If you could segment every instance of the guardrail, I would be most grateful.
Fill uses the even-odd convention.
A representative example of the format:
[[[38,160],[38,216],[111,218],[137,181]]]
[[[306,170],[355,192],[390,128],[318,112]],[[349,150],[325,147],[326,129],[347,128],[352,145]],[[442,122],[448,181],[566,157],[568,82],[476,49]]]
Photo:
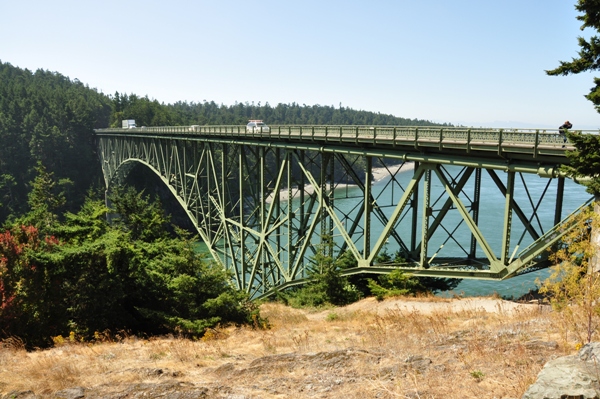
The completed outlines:
[[[556,129],[504,129],[429,127],[381,126],[297,126],[286,125],[249,130],[244,126],[235,125],[207,126],[193,125],[192,126],[146,127],[127,129],[112,128],[95,130],[98,134],[113,133],[136,135],[166,134],[184,136],[208,136],[271,139],[294,141],[306,141],[400,146],[429,147],[439,147],[439,149],[462,149],[468,152],[477,150],[502,152],[506,151],[531,153],[535,155],[545,150],[561,151],[573,148]],[[598,131],[573,130],[573,132],[587,134],[598,134]]]

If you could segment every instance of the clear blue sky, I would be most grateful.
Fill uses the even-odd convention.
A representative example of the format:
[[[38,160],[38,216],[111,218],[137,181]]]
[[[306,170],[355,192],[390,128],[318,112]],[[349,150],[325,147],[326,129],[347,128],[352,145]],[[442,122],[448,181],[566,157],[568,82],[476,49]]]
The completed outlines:
[[[548,77],[543,70],[555,68],[560,60],[569,60],[578,54],[577,35],[589,36],[593,32],[580,32],[573,0],[509,0],[499,1],[463,0],[295,0],[254,1],[250,0],[90,1],[72,0],[0,0],[0,60],[22,68],[56,71],[107,94],[132,93],[167,103],[212,101],[228,105],[240,102],[319,104],[344,107],[469,126],[557,127],[568,118],[579,129],[600,129],[600,115],[585,97],[593,83],[593,73],[562,77]]]

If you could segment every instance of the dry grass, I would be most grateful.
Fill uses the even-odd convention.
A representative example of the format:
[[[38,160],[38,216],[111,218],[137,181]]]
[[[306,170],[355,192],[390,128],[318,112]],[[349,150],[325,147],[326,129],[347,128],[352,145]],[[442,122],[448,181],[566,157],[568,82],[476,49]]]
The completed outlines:
[[[140,341],[134,337],[99,344],[69,343],[45,351],[25,352],[17,343],[0,348],[0,394],[30,390],[45,397],[67,388],[82,387],[100,397],[118,397],[132,387],[147,387],[176,382],[178,390],[202,387],[210,389],[210,397],[281,398],[285,397],[354,398],[519,398],[534,380],[545,362],[554,357],[573,352],[574,343],[560,333],[552,312],[537,305],[516,306],[494,298],[471,302],[425,298],[418,300],[395,299],[378,303],[369,299],[345,308],[337,308],[315,313],[288,308],[277,304],[264,304],[260,310],[273,327],[267,331],[247,328],[222,328],[211,331],[203,340],[193,341],[170,337]],[[147,397],[160,396],[149,391]]]

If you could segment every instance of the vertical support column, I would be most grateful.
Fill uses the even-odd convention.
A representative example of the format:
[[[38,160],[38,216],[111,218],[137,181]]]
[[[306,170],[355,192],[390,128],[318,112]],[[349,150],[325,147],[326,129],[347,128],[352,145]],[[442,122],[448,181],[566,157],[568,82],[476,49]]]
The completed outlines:
[[[335,157],[331,153],[328,160],[329,170],[329,190],[327,198],[330,209],[334,209],[334,204],[335,198],[334,194],[335,184],[334,186],[335,178],[334,174],[335,168]],[[332,237],[331,241],[331,245],[329,248],[329,256],[333,258],[333,253],[334,243],[333,238],[334,224],[333,217],[328,217],[328,229],[329,233]]]
[[[240,255],[241,259],[239,259],[241,271],[241,279],[239,288],[245,290],[248,283],[246,280],[246,276],[248,271],[248,260],[246,257],[246,243],[245,220],[244,211],[245,205],[244,200],[246,195],[244,191],[244,170],[243,166],[245,162],[245,146],[240,144],[238,159],[238,168],[239,212],[239,235]]]
[[[293,157],[291,155],[290,151],[288,150],[285,155],[287,164],[287,187],[288,191],[287,206],[287,271],[286,269],[287,277],[291,275],[292,266],[293,260],[293,256],[297,246],[294,245],[292,232],[294,215],[293,210],[293,198],[292,175],[292,165],[291,165]]]
[[[320,226],[321,224],[320,233],[320,243],[322,247],[327,234],[326,224],[327,214],[325,205],[326,203],[325,199],[327,186],[326,177],[327,177],[326,168],[326,153],[320,153],[320,158],[321,162],[320,169],[320,182],[319,180],[320,188],[320,195],[319,199],[320,209]],[[321,248],[324,256],[325,252],[324,248]]]
[[[298,237],[298,241],[306,234],[305,217],[306,217],[305,212],[306,212],[305,205],[305,177],[304,173],[300,173],[299,181],[298,185],[300,206],[299,210],[300,214],[298,219],[300,223],[299,226]],[[304,150],[300,150],[298,155],[299,161],[301,165],[306,165],[306,155]],[[302,267],[302,278],[307,277],[306,268]],[[306,240],[310,240],[310,237],[305,237]],[[301,263],[304,265],[304,258]]]
[[[194,165],[195,169],[194,176],[194,182],[196,186],[196,191],[194,194],[196,197],[195,216],[199,226],[202,215],[201,211],[202,207],[202,202],[204,194],[202,193],[201,180],[199,175],[201,167],[200,162],[201,162],[199,154],[201,153],[202,149],[200,142],[194,141],[193,152],[194,150]]]
[[[220,216],[221,222],[219,223],[225,224],[226,214],[228,210],[227,189],[227,173],[226,173],[228,153],[228,146],[226,143],[222,143],[221,166],[221,210],[222,214]],[[222,237],[223,245],[224,263],[227,267],[227,256],[225,255],[227,252],[227,248],[229,244],[230,237],[230,233],[225,231],[226,227],[223,225],[223,233]]]
[[[418,183],[414,188],[411,201],[412,213],[411,234],[410,249],[411,253],[415,254],[417,247],[417,224],[418,218],[419,188]],[[419,167],[419,162],[415,162],[413,174],[414,176]]]
[[[508,177],[507,182],[505,201],[504,222],[503,234],[502,251],[502,255],[501,263],[506,266],[509,259],[510,241],[512,222],[512,203],[514,196],[515,172],[510,171],[506,173]]]
[[[272,214],[276,215],[277,220],[281,214],[281,202],[279,192],[279,188],[275,187],[278,189],[273,194],[273,202],[272,206],[274,207]],[[275,240],[276,244],[276,254],[280,260],[282,256],[281,235],[281,224],[277,223]],[[278,267],[273,267],[272,274],[273,274],[274,284],[278,284],[281,283],[281,271]],[[276,148],[275,151],[276,164],[281,168],[282,163],[281,152],[281,148]]]
[[[211,162],[213,155],[213,149],[211,143],[205,143],[205,149],[207,152],[207,156],[205,156],[205,174],[207,203],[206,207],[207,211],[207,215],[204,216],[207,218],[207,234],[210,238],[211,242],[214,240],[213,219],[213,205],[211,200],[210,202],[210,196],[214,194],[210,191],[212,190],[211,183]]]
[[[110,210],[112,206],[112,203],[110,199],[110,192],[108,188],[105,191],[105,205],[108,210],[106,214],[106,220],[109,224],[112,223],[113,217],[114,219],[114,215]]]
[[[428,251],[429,227],[429,218],[432,214],[432,210],[430,206],[431,180],[431,169],[427,169],[424,175],[423,186],[424,184],[423,193],[424,193],[423,200],[422,226],[421,237],[421,247],[420,264],[422,268],[428,268],[428,262],[427,255]]]
[[[180,182],[181,190],[180,196],[185,200],[187,205],[188,192],[187,177],[186,175],[188,171],[187,158],[187,145],[185,141],[181,141],[177,140],[176,143],[177,151],[179,155],[178,166],[178,174]]]
[[[368,259],[370,255],[371,247],[371,233],[370,229],[371,225],[371,221],[372,205],[371,200],[372,178],[372,156],[366,156],[365,169],[364,200],[363,198],[364,206],[364,241],[363,258]]]
[[[321,245],[327,245],[327,248],[323,248],[323,256],[333,256],[332,239],[333,222],[328,214],[327,207],[330,203],[330,200],[332,196],[333,186],[333,178],[332,174],[329,170],[331,154],[321,152],[320,155],[321,159],[320,176],[320,190],[321,194],[320,198],[321,212]]]
[[[266,225],[265,220],[265,184],[266,186],[265,177],[265,148],[261,146],[259,149],[259,174],[260,172],[259,180],[260,184],[259,191],[259,215],[260,233],[259,246],[257,254],[259,258],[260,270],[261,278],[263,286],[263,292],[267,290],[265,286],[267,277],[265,270],[266,269],[265,264],[266,262],[263,243],[265,238],[265,229]]]
[[[475,224],[478,226],[481,188],[481,178],[482,172],[481,168],[475,168],[475,176],[473,201],[471,204],[472,217]],[[475,236],[471,233],[471,240],[469,258],[474,259],[476,258],[477,242]]]
[[[554,225],[558,225],[562,219],[562,212],[564,192],[564,177],[558,177],[557,192],[556,197],[555,210]]]

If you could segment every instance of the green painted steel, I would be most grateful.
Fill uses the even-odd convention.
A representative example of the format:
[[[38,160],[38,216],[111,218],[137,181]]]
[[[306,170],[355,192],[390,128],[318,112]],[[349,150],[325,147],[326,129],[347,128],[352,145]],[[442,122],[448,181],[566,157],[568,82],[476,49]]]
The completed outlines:
[[[398,268],[421,276],[502,279],[547,266],[547,248],[555,243],[565,231],[560,228],[564,183],[558,167],[568,162],[562,138],[557,131],[507,129],[478,129],[435,127],[341,126],[271,126],[270,132],[246,131],[245,126],[188,126],[95,130],[107,190],[123,181],[134,165],[145,165],[158,175],[187,213],[213,257],[232,273],[237,287],[256,297],[268,294],[273,288],[291,286],[305,281],[311,260],[319,250],[334,256],[350,250],[357,266],[348,268],[345,273],[385,273]],[[482,200],[492,196],[503,205],[504,225],[490,231],[485,222],[486,209],[482,209]],[[543,229],[538,213],[542,199],[554,202],[554,227]],[[385,194],[374,189],[372,169],[384,165],[389,171]],[[537,175],[548,182],[540,198],[532,198],[527,186],[527,175]],[[396,170],[413,166],[412,177],[407,179]],[[482,190],[482,178],[494,184]],[[527,195],[519,204],[518,195]],[[515,224],[521,227],[520,237]]]

